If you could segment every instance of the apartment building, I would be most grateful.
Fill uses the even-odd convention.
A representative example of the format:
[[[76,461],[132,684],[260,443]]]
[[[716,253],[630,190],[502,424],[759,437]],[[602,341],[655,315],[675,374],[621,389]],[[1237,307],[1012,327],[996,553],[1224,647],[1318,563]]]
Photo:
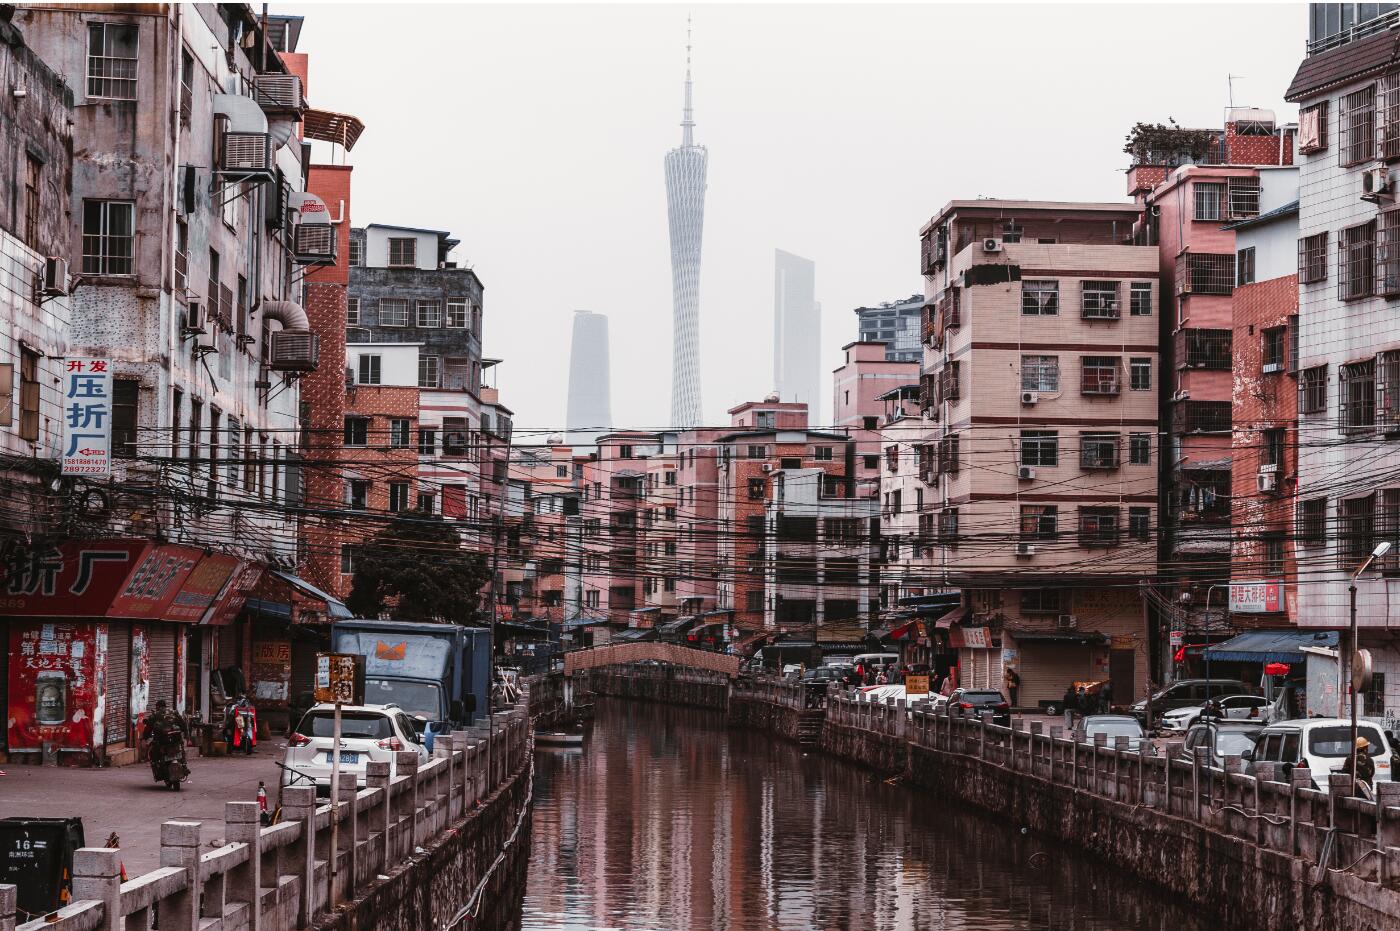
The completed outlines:
[[[1236,287],[1233,295],[1231,499],[1232,547],[1228,604],[1231,627],[1279,627],[1296,623],[1298,583],[1294,515],[1298,474],[1298,308],[1297,253],[1298,230],[1297,169],[1264,172],[1261,177],[1266,202],[1289,198],[1283,205],[1231,225],[1236,237]],[[1277,196],[1267,188],[1276,184],[1284,188]]]
[[[581,565],[581,616],[604,621],[616,628],[650,628],[654,619],[637,611],[646,606],[642,594],[642,574],[638,571],[639,531],[644,502],[647,458],[660,451],[660,438],[652,432],[616,431],[599,437],[596,453],[584,462],[580,475]]]
[[[919,451],[927,486],[923,507],[930,515],[929,581],[965,593],[959,613],[940,619],[958,656],[959,684],[1000,688],[1006,666],[1020,673],[1022,706],[1057,700],[1074,680],[1112,679],[1116,702],[1141,695],[1147,682],[1150,634],[1140,585],[1155,573],[1153,532],[1157,522],[1158,386],[1162,374],[1158,349],[1158,251],[1130,243],[1142,208],[1136,204],[954,200],[921,230],[929,322],[923,377],[927,430]]]
[[[1297,586],[1297,623],[1304,628],[1342,628],[1349,624],[1349,589],[1354,583],[1361,648],[1370,649],[1376,674],[1364,697],[1363,714],[1394,714],[1400,705],[1400,653],[1390,632],[1395,576],[1400,573],[1400,488],[1395,467],[1400,429],[1400,343],[1394,318],[1400,293],[1400,210],[1396,210],[1395,162],[1400,159],[1400,71],[1391,60],[1400,14],[1365,4],[1314,4],[1307,52],[1285,96],[1300,106],[1298,249],[1299,309],[1298,347],[1299,395],[1296,505],[1297,569],[1306,582]],[[1381,542],[1390,542],[1391,552],[1358,577],[1360,567]]]
[[[888,344],[880,342],[852,342],[842,347],[844,363],[833,371],[833,428],[854,438],[856,497],[872,497],[878,495],[882,468],[881,453],[887,443],[881,431],[881,421],[886,413],[885,395],[905,384],[917,383],[919,370],[918,362],[891,358]]]
[[[579,523],[579,490],[574,476],[573,449],[560,435],[550,435],[543,447],[515,446],[511,475],[520,476],[526,487],[527,509],[523,539],[523,575],[517,613],[521,618],[547,621],[556,624],[565,621],[569,609],[577,609],[579,598],[577,579],[565,569],[577,563],[573,555],[577,550]]]
[[[858,321],[858,341],[864,343],[884,343],[886,358],[893,361],[918,363],[922,361],[922,342],[921,327],[924,299],[922,294],[916,293],[903,300],[882,303],[876,306],[854,308]]]
[[[924,449],[928,427],[923,418],[922,394],[917,375],[909,383],[889,390],[879,398],[884,407],[878,424],[883,445],[878,458],[880,471],[878,490],[880,527],[879,538],[881,605],[887,609],[907,598],[921,596],[930,592],[933,581],[929,560],[936,537],[937,510],[928,505],[930,490],[926,484],[928,461]]]

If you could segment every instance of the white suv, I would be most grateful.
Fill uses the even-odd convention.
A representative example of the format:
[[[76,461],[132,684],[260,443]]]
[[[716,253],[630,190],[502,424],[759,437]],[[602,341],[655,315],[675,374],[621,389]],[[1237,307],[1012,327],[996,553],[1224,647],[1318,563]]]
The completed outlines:
[[[396,775],[396,751],[417,751],[421,762],[428,760],[429,754],[420,741],[411,719],[397,705],[342,706],[340,752],[340,772],[355,774],[358,786],[365,787],[367,762],[389,762],[391,778]],[[333,763],[334,705],[322,703],[311,707],[288,739],[281,784],[288,786],[315,784],[318,794],[328,795]]]

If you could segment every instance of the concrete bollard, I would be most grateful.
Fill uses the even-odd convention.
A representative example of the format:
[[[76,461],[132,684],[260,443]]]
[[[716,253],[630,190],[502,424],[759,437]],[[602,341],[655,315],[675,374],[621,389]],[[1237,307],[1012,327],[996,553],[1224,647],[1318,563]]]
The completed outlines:
[[[395,753],[396,778],[404,780],[400,789],[398,813],[401,820],[407,818],[408,850],[421,844],[421,827],[419,815],[419,758],[415,751],[399,751]]]
[[[366,767],[366,787],[379,790],[377,807],[368,813],[368,836],[378,838],[372,860],[376,873],[386,872],[391,861],[391,837],[393,821],[392,789],[390,775],[390,764],[386,761],[370,761]]]
[[[0,931],[14,931],[16,924],[17,900],[17,887],[12,884],[0,884]]]
[[[262,830],[258,802],[227,802],[225,806],[225,838],[227,843],[241,843],[247,846],[248,860],[222,876],[221,887],[216,896],[211,896],[208,886],[205,892],[205,903],[201,903],[201,916],[208,918],[223,918],[222,906],[230,901],[246,904],[248,914],[244,927],[250,931],[261,931],[261,913],[260,902],[263,885],[261,873],[262,857]],[[220,911],[214,912],[210,905],[210,900],[216,898]]]
[[[1331,773],[1328,778],[1329,790],[1328,808],[1329,812],[1329,826],[1333,828],[1340,828],[1342,820],[1346,820],[1344,815],[1338,815],[1342,810],[1340,803],[1341,799],[1350,796],[1353,792],[1353,779],[1349,774]]]
[[[162,931],[198,931],[199,923],[200,878],[199,869],[201,821],[167,821],[161,824],[160,840],[161,844],[160,866],[182,868],[185,872],[186,884],[184,889],[160,900],[159,918]]]
[[[73,901],[95,900],[103,902],[103,916],[99,928],[103,931],[122,931],[126,926],[120,907],[121,892],[120,861],[120,850],[112,848],[79,848],[74,855],[72,889]]]
[[[297,927],[308,927],[314,910],[313,904],[316,895],[315,884],[316,836],[315,824],[316,790],[310,786],[286,786],[282,793],[282,808],[285,821],[296,821],[302,824],[301,836],[286,848],[286,867],[289,873],[298,877],[300,886]]]
[[[357,778],[354,773],[340,773],[339,792],[341,819],[338,841],[339,850],[334,853],[338,864],[338,882],[341,888],[342,902],[350,897],[350,892],[356,886],[357,870],[356,854],[358,842],[362,839],[359,832],[359,806]]]
[[[1311,770],[1306,767],[1289,767],[1290,803],[1289,832],[1289,855],[1296,855],[1297,847],[1297,832],[1299,819],[1300,791],[1312,787]]]
[[[439,780],[438,804],[440,813],[436,829],[440,830],[453,820],[452,807],[457,796],[456,787],[460,780],[460,774],[457,768],[457,756],[455,752],[455,743],[450,735],[440,735],[435,742],[434,755],[447,761],[443,778]]]

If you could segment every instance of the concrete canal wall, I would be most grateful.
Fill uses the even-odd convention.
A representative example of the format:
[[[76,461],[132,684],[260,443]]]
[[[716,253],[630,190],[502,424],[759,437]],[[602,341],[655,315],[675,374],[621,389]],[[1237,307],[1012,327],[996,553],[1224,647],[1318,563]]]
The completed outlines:
[[[742,680],[712,682],[728,692],[725,706],[730,724],[806,741],[833,755],[904,779],[914,787],[976,806],[1007,823],[1068,843],[1187,900],[1226,927],[1264,931],[1295,928],[1322,931],[1400,931],[1400,783],[1381,783],[1379,804],[1346,796],[1345,777],[1334,777],[1334,792],[1312,790],[1306,776],[1261,763],[1256,774],[1211,770],[1203,759],[1171,759],[1145,744],[1142,754],[1122,746],[1076,744],[1054,730],[1002,728],[984,720],[931,712],[925,706],[877,705],[840,691],[814,699],[792,683]],[[649,668],[595,671],[589,683],[598,693],[682,703],[698,689],[700,674]],[[815,712],[821,717],[817,734],[801,723]],[[714,690],[704,692],[708,707],[715,707]]]
[[[312,787],[285,787],[281,821],[262,828],[256,803],[229,802],[224,824],[205,825],[195,821],[167,821],[161,827],[160,869],[122,882],[120,849],[84,848],[75,853],[72,902],[51,920],[37,919],[18,926],[19,931],[130,931],[150,928],[157,913],[161,931],[284,931],[308,927],[338,931],[407,931],[510,927],[518,920],[529,854],[532,758],[532,731],[528,687],[519,702],[496,714],[494,724],[437,737],[433,759],[421,764],[415,752],[398,753],[396,775],[390,779],[388,763],[370,763],[366,787],[356,790],[354,774],[343,774],[339,811],[318,802]],[[0,886],[0,931],[16,931],[15,886]],[[336,907],[331,907],[331,863],[336,862]],[[339,825],[333,841],[332,819]]]

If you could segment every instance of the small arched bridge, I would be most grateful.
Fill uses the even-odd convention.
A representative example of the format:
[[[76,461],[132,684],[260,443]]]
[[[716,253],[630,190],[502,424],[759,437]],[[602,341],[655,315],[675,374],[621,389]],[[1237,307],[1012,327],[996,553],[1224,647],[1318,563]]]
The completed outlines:
[[[738,676],[740,657],[671,644],[652,642],[641,642],[600,646],[587,649],[571,651],[564,654],[564,676],[570,676],[579,671],[602,667],[652,661],[722,674],[732,678]]]

